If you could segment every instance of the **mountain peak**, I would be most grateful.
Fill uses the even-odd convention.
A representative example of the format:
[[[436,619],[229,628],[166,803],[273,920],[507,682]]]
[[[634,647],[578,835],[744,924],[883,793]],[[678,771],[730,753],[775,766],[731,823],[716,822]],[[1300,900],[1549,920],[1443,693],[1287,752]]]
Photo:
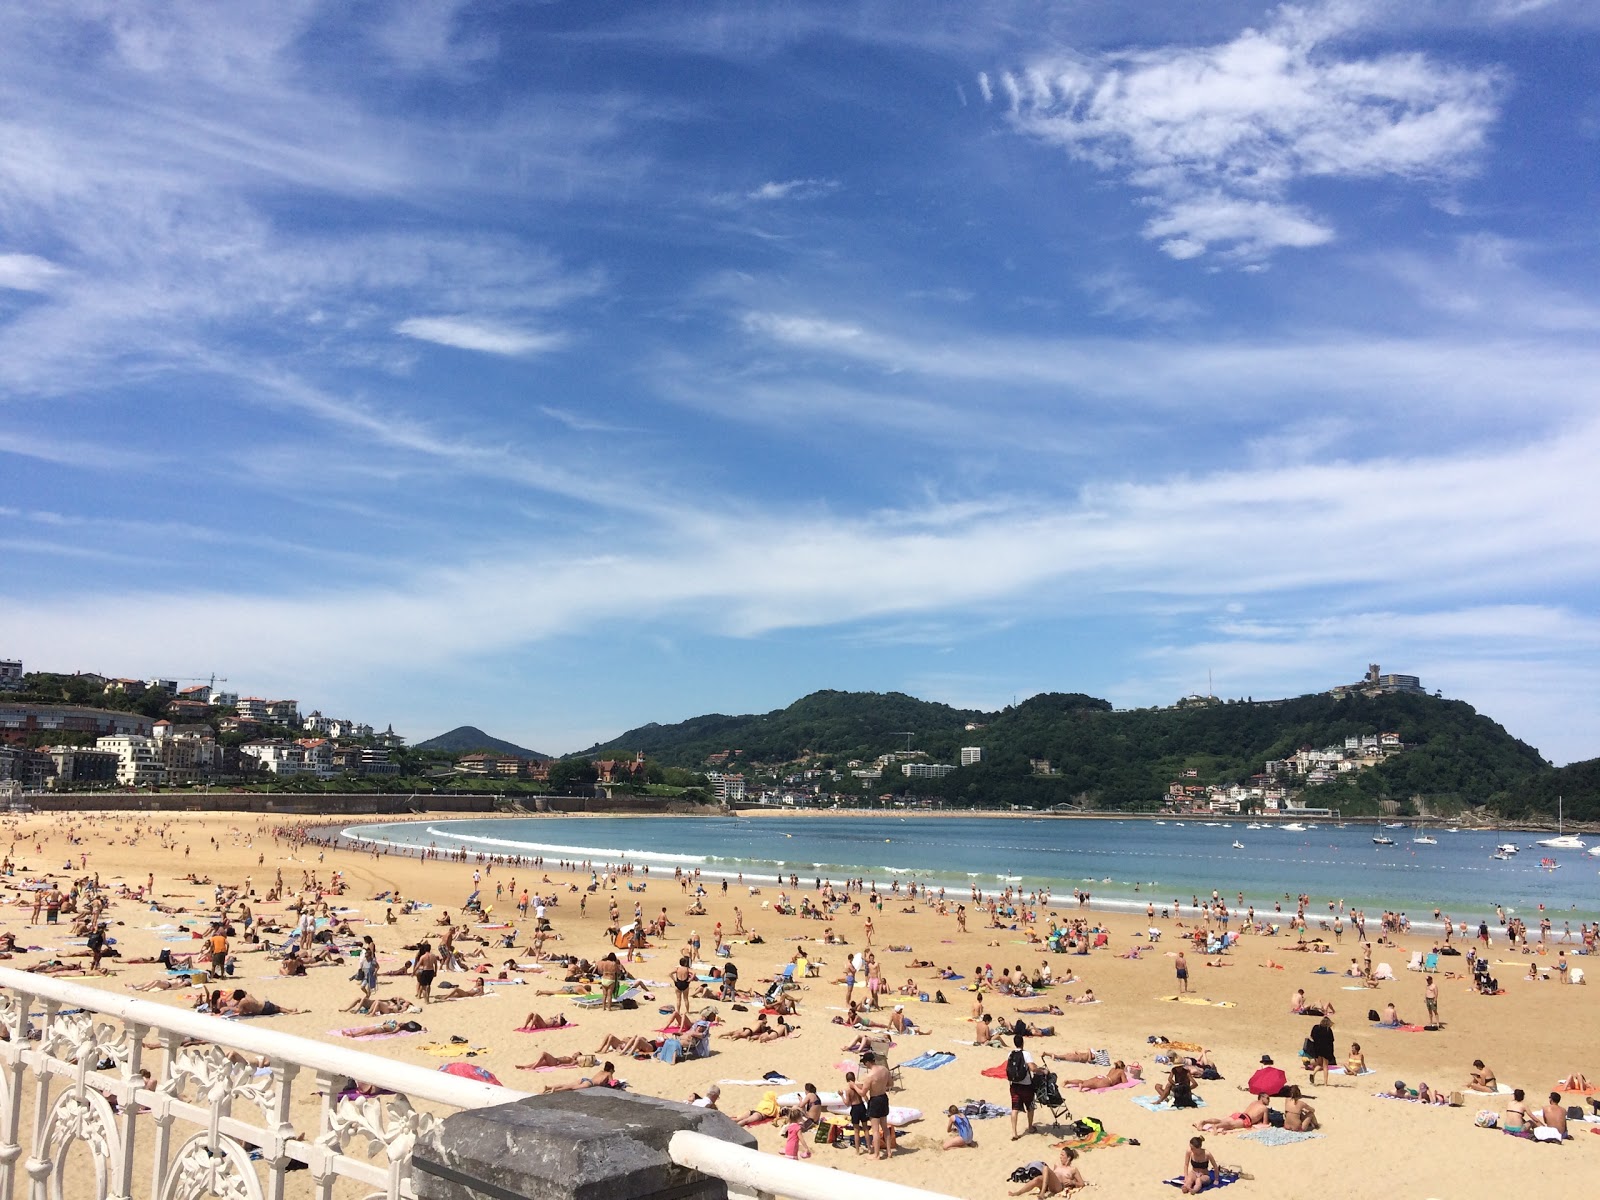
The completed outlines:
[[[428,740],[416,744],[414,750],[435,750],[459,753],[487,751],[530,759],[547,759],[553,757],[494,737],[473,726],[461,726]]]

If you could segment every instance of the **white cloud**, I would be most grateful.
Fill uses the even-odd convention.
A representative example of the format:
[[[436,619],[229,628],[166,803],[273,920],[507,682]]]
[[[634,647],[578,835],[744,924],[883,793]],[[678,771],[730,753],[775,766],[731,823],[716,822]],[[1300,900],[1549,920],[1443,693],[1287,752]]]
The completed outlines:
[[[1217,252],[1254,262],[1283,247],[1301,248],[1323,244],[1334,236],[1329,225],[1287,198],[1294,183],[1311,178],[1437,180],[1469,172],[1498,109],[1498,73],[1438,63],[1421,54],[1392,53],[1363,58],[1341,55],[1336,44],[1360,6],[1328,5],[1317,8],[1284,7],[1262,29],[1248,29],[1226,44],[1075,55],[1040,55],[1019,72],[1002,72],[1000,85],[1013,126],[1147,193],[1158,211],[1144,231],[1175,259]]]
[[[62,269],[44,258],[28,254],[0,254],[0,289],[33,292],[47,292],[63,274]]]
[[[770,201],[809,199],[825,195],[837,190],[840,185],[837,181],[828,179],[802,178],[783,181],[767,181],[746,194],[746,199],[763,202]]]
[[[551,351],[565,344],[565,336],[558,333],[538,332],[462,316],[408,318],[398,323],[394,329],[402,335],[451,347],[507,356],[523,356]]]

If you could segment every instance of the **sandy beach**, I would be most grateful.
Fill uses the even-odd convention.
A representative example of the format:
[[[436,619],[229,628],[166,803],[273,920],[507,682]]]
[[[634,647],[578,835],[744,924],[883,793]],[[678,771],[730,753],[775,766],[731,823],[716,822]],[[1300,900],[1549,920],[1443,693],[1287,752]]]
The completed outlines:
[[[1205,1148],[1247,1174],[1235,1196],[1445,1197],[1494,1194],[1538,1181],[1600,1179],[1600,1125],[1572,1122],[1573,1140],[1554,1147],[1474,1127],[1480,1108],[1504,1109],[1511,1096],[1467,1097],[1461,1107],[1436,1107],[1376,1097],[1399,1082],[1449,1091],[1464,1089],[1476,1057],[1538,1108],[1557,1081],[1575,1071],[1600,1078],[1600,1046],[1592,1036],[1594,988],[1527,979],[1529,963],[1551,967],[1560,949],[1579,967],[1578,944],[1551,945],[1545,955],[1511,952],[1498,928],[1489,953],[1506,994],[1482,997],[1470,986],[1463,957],[1440,959],[1438,1031],[1410,1032],[1373,1027],[1366,1015],[1392,1002],[1407,1022],[1424,1023],[1424,979],[1405,965],[1434,939],[1402,936],[1373,948],[1373,962],[1390,964],[1396,977],[1372,990],[1341,974],[1361,951],[1351,928],[1327,955],[1297,950],[1294,935],[1246,932],[1226,955],[1206,956],[1184,941],[1196,914],[1155,920],[1161,940],[1150,946],[1143,916],[1079,910],[1069,894],[999,927],[965,896],[946,895],[947,909],[880,887],[881,908],[854,890],[825,921],[775,913],[779,899],[821,901],[809,878],[790,888],[706,882],[705,914],[688,915],[694,883],[661,869],[609,877],[600,863],[597,891],[586,869],[408,858],[307,844],[296,851],[268,817],[163,815],[40,814],[6,821],[15,872],[6,879],[0,931],[16,934],[18,950],[5,964],[20,969],[74,952],[69,914],[60,926],[32,925],[32,880],[142,888],[153,874],[156,910],[147,898],[117,898],[105,914],[124,958],[193,952],[202,959],[216,885],[240,889],[258,921],[292,930],[300,898],[337,907],[341,950],[374,938],[381,972],[400,969],[420,940],[436,941],[476,885],[491,914],[455,938],[468,970],[441,970],[433,995],[486,979],[485,996],[421,1005],[424,1034],[345,1044],[426,1067],[448,1061],[422,1049],[457,1038],[508,1086],[534,1092],[593,1073],[585,1068],[518,1069],[540,1056],[595,1052],[608,1035],[660,1037],[674,999],[668,975],[695,936],[708,965],[737,964],[741,988],[762,988],[802,949],[819,972],[794,991],[796,1033],[764,1044],[722,1036],[755,1021],[760,1001],[693,1000],[718,1012],[709,1057],[673,1064],[603,1052],[632,1090],[684,1101],[720,1082],[722,1111],[741,1118],[770,1090],[756,1081],[771,1071],[825,1092],[838,1090],[858,1056],[843,1050],[860,1032],[843,1025],[846,961],[870,943],[890,993],[868,1018],[882,1025],[901,1004],[921,1034],[895,1036],[889,1059],[897,1065],[932,1052],[954,1056],[936,1069],[903,1068],[891,1102],[923,1113],[900,1131],[898,1151],[885,1162],[803,1138],[814,1163],[969,1197],[1004,1196],[1014,1167],[1055,1158],[1070,1129],[1039,1109],[1037,1131],[1013,1140],[1009,1117],[971,1120],[977,1146],[944,1151],[947,1106],[973,1100],[1008,1107],[1007,1081],[981,1074],[1005,1062],[1004,1050],[973,1045],[974,984],[985,970],[1033,975],[1047,962],[1055,982],[1028,1000],[986,991],[980,1010],[1010,1022],[1023,1010],[1055,1005],[1062,1013],[1025,1015],[1056,1032],[1026,1041],[1034,1055],[1096,1050],[1142,1069],[1146,1085],[1066,1096],[1073,1118],[1096,1117],[1107,1133],[1139,1144],[1095,1145],[1077,1163],[1091,1187],[1120,1195],[1172,1196],[1160,1181],[1177,1173],[1195,1121],[1238,1113],[1249,1099],[1240,1089],[1266,1054],[1306,1091],[1324,1136],[1267,1146],[1238,1132],[1208,1134]],[[524,887],[547,899],[545,953],[601,958],[613,900],[622,923],[666,914],[672,925],[630,966],[654,999],[611,1012],[579,1008],[563,988],[564,967],[533,963],[534,916],[516,911]],[[236,936],[234,985],[298,1013],[269,1018],[274,1030],[338,1041],[336,1030],[371,1022],[340,1011],[359,996],[352,956],[285,978],[275,957],[246,951]],[[1152,1036],[1205,1047],[1224,1078],[1200,1083],[1201,1110],[1149,1111],[1134,1102],[1167,1076]],[[1374,1074],[1310,1085],[1298,1051],[1316,1019],[1289,1010],[1297,988],[1314,1004],[1331,1001],[1338,1058],[1359,1041]],[[1053,916],[1058,926],[1081,918],[1107,935],[1089,954],[1052,954],[1027,936],[1047,932]],[[163,966],[104,961],[113,974],[84,981],[127,995],[128,986],[167,976]],[[378,997],[411,1000],[417,988],[411,976],[382,975]],[[517,1031],[531,1011],[574,1024],[533,1033]],[[1191,996],[1177,1002],[1176,952],[1186,950]],[[192,1007],[197,991],[144,992],[154,1001]],[[1064,1082],[1098,1073],[1094,1065],[1050,1063]],[[780,1154],[784,1139],[772,1124],[754,1129],[764,1149]],[[712,954],[719,922],[732,958]],[[406,914],[393,895],[432,906]],[[966,932],[952,911],[967,902]],[[847,944],[820,944],[826,928]],[[537,969],[504,971],[507,958]],[[336,871],[346,889],[327,892]],[[1074,1003],[1092,988],[1097,1004]],[[282,897],[267,901],[281,874]]]

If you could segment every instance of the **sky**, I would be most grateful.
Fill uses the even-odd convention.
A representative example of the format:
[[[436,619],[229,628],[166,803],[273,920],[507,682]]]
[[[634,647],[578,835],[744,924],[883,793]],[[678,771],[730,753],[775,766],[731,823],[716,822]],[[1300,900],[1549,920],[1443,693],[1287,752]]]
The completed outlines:
[[[894,692],[990,711],[1042,691],[1086,692],[1132,708],[1204,692],[1257,699],[1316,691],[1359,678],[1371,661],[1476,706],[1558,763],[1600,756],[1600,10],[1582,0],[1049,3],[122,3],[0,7],[0,654],[37,669],[205,679],[425,738],[464,723],[549,754],[577,750],[646,722],[775,709],[819,688]]]

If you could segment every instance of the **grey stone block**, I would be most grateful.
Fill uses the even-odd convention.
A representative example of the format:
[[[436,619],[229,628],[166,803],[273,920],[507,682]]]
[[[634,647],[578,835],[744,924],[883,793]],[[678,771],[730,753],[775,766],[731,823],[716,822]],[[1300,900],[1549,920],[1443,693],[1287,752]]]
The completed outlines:
[[[672,1134],[684,1129],[754,1148],[756,1138],[719,1112],[610,1089],[593,1088],[532,1097],[498,1107],[454,1113],[417,1143],[413,1156],[413,1181],[420,1200],[702,1200],[727,1200],[725,1183],[675,1165],[665,1151]]]

